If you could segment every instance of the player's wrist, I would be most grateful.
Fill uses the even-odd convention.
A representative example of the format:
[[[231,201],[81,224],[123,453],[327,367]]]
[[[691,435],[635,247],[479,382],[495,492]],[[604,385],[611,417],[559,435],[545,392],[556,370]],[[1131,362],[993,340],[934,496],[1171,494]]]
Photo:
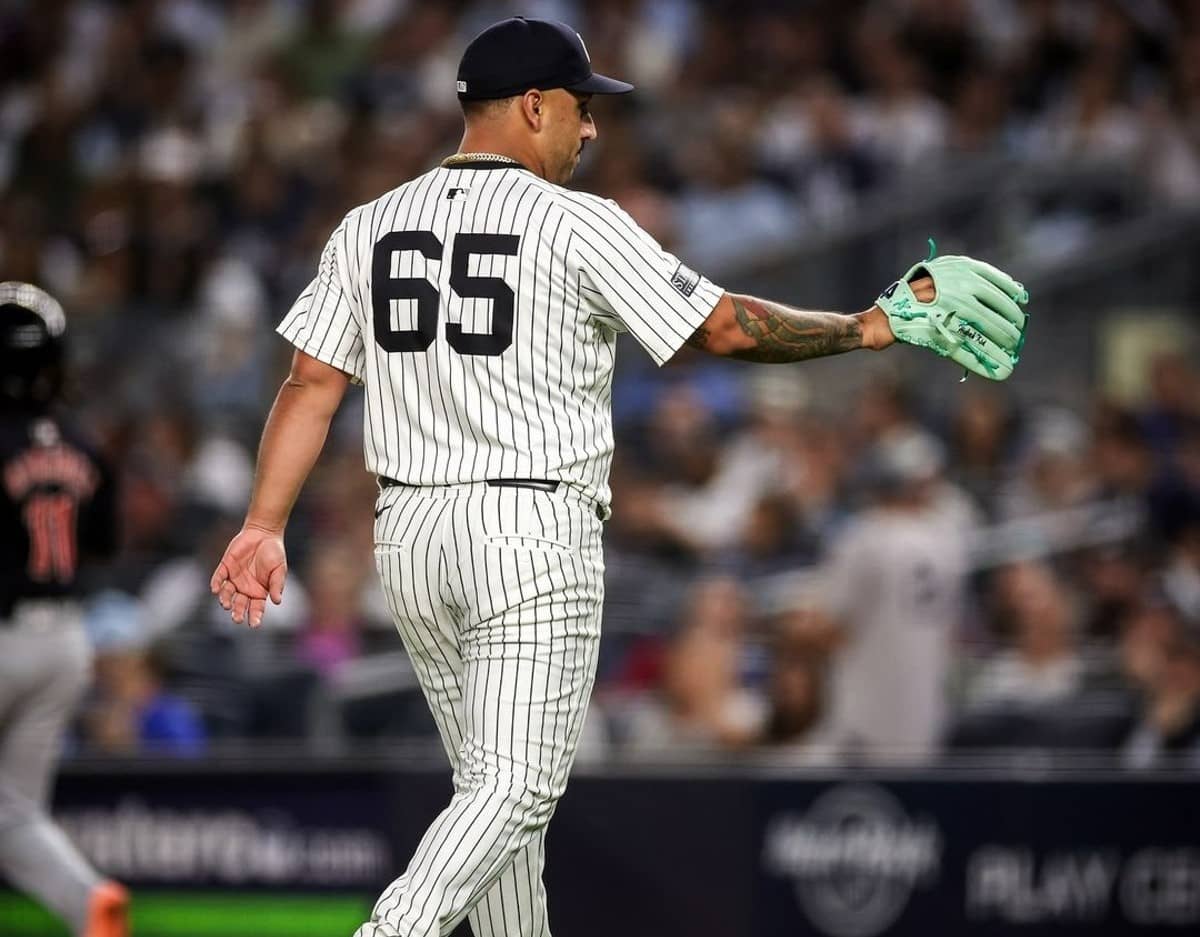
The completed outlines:
[[[286,520],[282,521],[274,521],[270,518],[254,517],[248,515],[243,524],[242,530],[254,530],[273,535],[283,536],[286,525]]]
[[[859,323],[862,341],[862,348],[870,350],[881,350],[894,343],[895,337],[890,327],[886,313],[876,304],[853,316]]]

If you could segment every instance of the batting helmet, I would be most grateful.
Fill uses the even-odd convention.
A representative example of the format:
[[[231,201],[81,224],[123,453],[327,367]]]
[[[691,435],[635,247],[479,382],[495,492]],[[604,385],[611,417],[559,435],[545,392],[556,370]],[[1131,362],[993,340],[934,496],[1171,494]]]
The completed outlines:
[[[63,380],[64,340],[66,321],[62,305],[45,291],[31,284],[17,281],[0,282],[0,399],[3,403],[35,406],[48,404],[60,393]]]

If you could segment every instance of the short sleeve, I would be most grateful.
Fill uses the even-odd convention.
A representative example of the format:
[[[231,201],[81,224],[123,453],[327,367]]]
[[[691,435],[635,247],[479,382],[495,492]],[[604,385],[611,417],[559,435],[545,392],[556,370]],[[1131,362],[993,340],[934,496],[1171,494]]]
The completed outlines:
[[[365,358],[361,327],[346,274],[344,253],[347,249],[347,227],[344,221],[332,234],[321,255],[316,276],[299,296],[277,328],[279,333],[303,352],[350,375],[356,383],[361,383],[364,376]]]
[[[724,291],[665,250],[612,201],[581,195],[567,203],[574,220],[575,256],[580,268],[581,298],[594,309],[594,314],[617,329],[630,332],[660,366],[671,358],[713,311]]]

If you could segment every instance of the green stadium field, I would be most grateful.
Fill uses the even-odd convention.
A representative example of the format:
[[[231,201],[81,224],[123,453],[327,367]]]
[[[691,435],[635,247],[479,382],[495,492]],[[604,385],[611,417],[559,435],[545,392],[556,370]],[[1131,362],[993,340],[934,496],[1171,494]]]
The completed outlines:
[[[373,901],[369,897],[331,895],[310,896],[282,893],[227,893],[215,892],[150,892],[134,894],[133,933],[136,937],[327,937],[352,933],[369,915]],[[69,937],[68,932],[54,917],[24,897],[0,890],[0,934],[10,937]]]

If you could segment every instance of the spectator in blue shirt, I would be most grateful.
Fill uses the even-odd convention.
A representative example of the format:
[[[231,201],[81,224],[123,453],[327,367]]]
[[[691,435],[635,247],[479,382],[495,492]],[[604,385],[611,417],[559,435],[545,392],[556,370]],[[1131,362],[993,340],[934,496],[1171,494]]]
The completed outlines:
[[[157,754],[189,757],[204,754],[206,733],[201,717],[190,702],[169,690],[165,684],[166,666],[161,653],[148,644],[137,601],[130,597],[110,592],[95,604],[89,617],[89,627],[96,649],[94,690],[83,717],[85,748],[112,754]]]

